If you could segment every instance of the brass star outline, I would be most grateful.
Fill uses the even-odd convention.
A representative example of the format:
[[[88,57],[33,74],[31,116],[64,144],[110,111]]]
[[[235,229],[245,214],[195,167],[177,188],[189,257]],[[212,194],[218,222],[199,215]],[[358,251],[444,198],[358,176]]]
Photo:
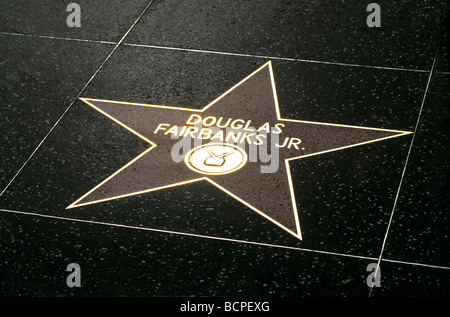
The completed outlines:
[[[299,239],[302,240],[299,217],[296,203],[289,162],[294,160],[344,149],[406,135],[413,132],[386,129],[374,128],[318,122],[281,118],[271,60],[263,65],[228,90],[203,108],[197,109],[146,104],[87,98],[79,98],[84,102],[107,117],[112,120],[151,145],[150,147],[112,174],[100,183],[67,207],[68,209],[141,194],[163,189],[184,185],[195,182],[205,180],[218,188],[259,214]],[[284,159],[286,174],[286,178],[288,183],[293,215],[295,222],[295,231],[276,220],[265,212],[235,194],[209,177],[205,176],[194,178],[179,182],[172,183],[164,186],[154,187],[91,201],[83,202],[89,196],[123,171],[143,157],[158,146],[157,144],[145,136],[100,108],[96,103],[118,104],[122,105],[186,111],[192,113],[202,113],[216,104],[231,93],[237,88],[264,69],[268,69],[270,76],[270,80],[277,122],[286,122],[299,123],[309,125],[317,125],[325,127],[336,127],[365,130],[377,131],[389,134],[385,136],[353,144],[349,144],[311,153],[291,157]]]

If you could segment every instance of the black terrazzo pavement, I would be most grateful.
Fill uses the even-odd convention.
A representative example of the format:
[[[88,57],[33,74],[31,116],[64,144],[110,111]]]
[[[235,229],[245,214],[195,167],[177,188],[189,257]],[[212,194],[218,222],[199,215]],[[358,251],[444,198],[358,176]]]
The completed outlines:
[[[446,38],[439,44],[442,1],[378,1],[382,9],[382,27],[369,29],[365,23],[367,3],[359,1],[193,1],[155,0],[150,4],[145,0],[128,2],[78,1],[82,9],[82,27],[70,28],[65,24],[67,0],[44,4],[39,1],[3,1],[1,13],[1,95],[0,228],[0,295],[5,296],[138,296],[161,297],[185,296],[268,297],[348,297],[449,296],[450,264],[448,181],[448,135],[449,75]],[[418,130],[409,135],[294,161],[291,169],[303,239],[296,239],[209,183],[201,182],[68,210],[64,208],[146,149],[149,145],[82,102],[76,96],[200,109],[271,59],[273,68],[282,118],[410,131]],[[66,267],[70,262],[81,265],[82,288],[68,288]],[[381,262],[381,287],[367,287],[367,264]],[[115,51],[116,43],[132,28]]]

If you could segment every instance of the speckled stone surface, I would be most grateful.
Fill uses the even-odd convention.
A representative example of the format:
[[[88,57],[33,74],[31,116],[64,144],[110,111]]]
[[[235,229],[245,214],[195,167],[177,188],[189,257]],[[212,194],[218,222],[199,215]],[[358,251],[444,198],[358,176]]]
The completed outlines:
[[[439,35],[441,2],[417,1],[414,5],[401,1],[379,2],[382,9],[382,28],[367,28],[365,5],[355,1],[336,2],[310,1],[188,1],[156,0],[143,12],[149,1],[99,3],[79,0],[82,10],[82,28],[68,28],[65,23],[67,1],[44,4],[37,2],[6,1],[1,11],[1,87],[0,190],[0,210],[0,296],[117,296],[336,297],[449,296],[450,278],[448,196],[444,195],[448,170],[446,123],[449,99],[448,56],[445,48],[439,50],[432,80],[427,87]],[[282,118],[408,131],[414,131],[420,113],[417,133],[299,160],[290,163],[303,240],[296,239],[222,191],[205,181],[73,209],[64,208],[146,149],[149,145],[79,100],[57,121],[79,93],[85,97],[201,109],[270,59],[252,54],[283,57],[272,61]],[[366,285],[367,265],[378,261],[381,253],[381,286],[371,289]],[[66,286],[66,265],[77,262],[81,267],[82,287],[73,289]],[[115,43],[123,36],[142,12],[142,17],[109,58]],[[207,52],[172,50],[161,46],[211,50]],[[30,159],[6,189],[9,182],[31,155]],[[51,128],[50,133],[36,152],[32,153]],[[249,56],[227,54],[223,52],[243,53]]]
[[[106,3],[99,1],[82,0],[70,1],[10,0],[6,0],[2,2],[2,8],[0,15],[2,23],[0,27],[1,32],[15,33],[40,36],[49,36],[62,38],[88,40],[109,41],[119,41],[148,4],[148,0],[133,0],[132,6],[127,2],[119,0],[113,0]],[[66,21],[68,16],[73,10],[67,11],[69,3],[75,3],[79,5],[81,10],[81,27],[68,27]]]
[[[420,262],[447,265],[450,260],[450,238],[449,234],[450,214],[448,198],[448,173],[450,169],[448,151],[448,137],[443,114],[447,113],[450,102],[450,80],[449,75],[435,74],[432,79],[420,125],[416,135],[415,146],[411,154],[408,166],[408,172],[405,176],[402,190],[400,194],[398,206],[395,212],[386,247],[386,257],[393,259],[401,259],[412,262]]]
[[[149,10],[127,39],[126,42],[250,54],[255,54],[380,66],[429,69],[437,40],[441,8],[445,7],[445,0],[435,1],[377,1],[382,11],[380,28],[368,28],[366,24],[368,2],[356,0],[344,1],[303,1],[238,1],[228,0],[212,1],[202,0],[182,2],[175,0],[156,0]]]
[[[33,151],[64,111],[76,97],[78,93],[95,71],[99,64],[105,59],[111,48],[97,44],[59,41],[54,41],[47,39],[38,39],[27,37],[14,37],[2,35],[0,39],[3,60],[0,66],[1,72],[1,95],[2,107],[0,111],[2,119],[0,146],[2,157],[0,164],[0,183],[3,188]]]
[[[7,259],[8,272],[4,289],[8,295],[59,296],[84,295],[129,296],[265,296],[342,296],[368,292],[365,282],[365,271],[368,261],[294,251],[243,244],[237,244],[134,230],[57,221],[48,221],[16,215],[5,215],[1,220],[3,234],[8,234],[11,243],[2,250]],[[65,286],[65,266],[75,261],[82,267],[83,288],[71,289]],[[23,254],[34,259],[33,263],[23,261]],[[329,271],[326,275],[317,274],[316,271]],[[360,272],[354,272],[358,267]]]

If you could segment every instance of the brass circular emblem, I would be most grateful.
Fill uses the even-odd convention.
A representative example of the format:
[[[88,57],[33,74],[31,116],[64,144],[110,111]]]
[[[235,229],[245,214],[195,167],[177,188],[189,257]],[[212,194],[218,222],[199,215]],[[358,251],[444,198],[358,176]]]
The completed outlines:
[[[245,151],[239,147],[231,144],[223,143],[211,143],[192,148],[186,155],[184,161],[188,168],[198,173],[209,175],[219,175],[228,174],[236,171],[243,167],[247,163],[248,157]]]

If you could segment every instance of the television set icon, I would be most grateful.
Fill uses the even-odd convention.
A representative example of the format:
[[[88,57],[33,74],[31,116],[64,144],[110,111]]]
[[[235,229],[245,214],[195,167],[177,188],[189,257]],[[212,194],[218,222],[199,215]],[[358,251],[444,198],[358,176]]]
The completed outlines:
[[[210,149],[206,149],[206,150],[210,156],[205,159],[203,163],[204,165],[211,166],[215,166],[219,167],[225,164],[225,157],[233,153],[234,151],[227,152],[220,155],[217,155],[213,153]]]

